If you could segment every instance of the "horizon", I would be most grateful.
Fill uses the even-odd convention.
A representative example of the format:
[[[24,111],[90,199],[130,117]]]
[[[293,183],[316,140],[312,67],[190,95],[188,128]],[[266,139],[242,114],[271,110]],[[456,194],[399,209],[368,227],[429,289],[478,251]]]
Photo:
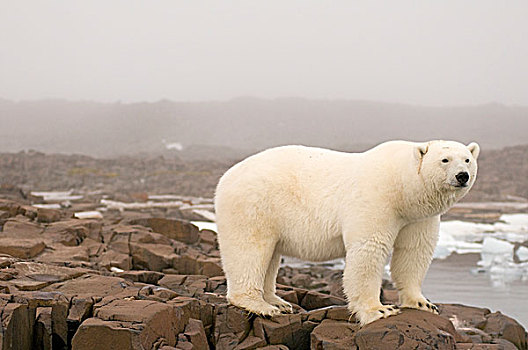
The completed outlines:
[[[149,100],[125,101],[119,99],[111,101],[84,99],[72,99],[57,97],[40,98],[30,99],[11,99],[0,96],[0,102],[21,103],[56,102],[65,103],[92,103],[106,105],[120,104],[123,105],[146,104],[167,103],[186,103],[190,104],[209,103],[227,103],[245,100],[250,101],[264,101],[268,102],[285,101],[294,101],[335,102],[378,104],[423,108],[469,108],[485,106],[498,106],[510,108],[528,108],[528,104],[510,104],[494,101],[471,104],[449,104],[445,105],[441,104],[437,105],[431,104],[419,104],[378,100],[373,100],[346,98],[314,98],[298,96],[266,97],[248,96],[242,95],[224,99],[185,100],[180,100],[164,98]]]

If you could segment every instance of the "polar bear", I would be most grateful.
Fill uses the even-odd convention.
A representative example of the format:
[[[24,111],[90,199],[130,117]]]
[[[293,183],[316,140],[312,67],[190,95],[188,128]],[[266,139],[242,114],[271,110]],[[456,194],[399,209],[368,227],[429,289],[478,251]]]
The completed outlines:
[[[433,141],[422,143],[390,140],[362,153],[345,153],[325,149],[299,146],[285,146],[269,149],[245,159],[231,168],[222,176],[216,189],[215,204],[220,252],[228,287],[227,296],[230,303],[253,313],[270,316],[292,311],[291,305],[275,294],[275,284],[281,256],[289,256],[312,261],[321,261],[345,257],[343,285],[349,309],[361,325],[399,313],[399,307],[413,308],[438,313],[437,307],[429,302],[421,293],[421,285],[430,264],[438,237],[440,216],[467,193],[473,184],[477,173],[477,159],[480,149],[477,143],[466,145],[452,141]],[[399,292],[400,305],[382,305],[379,300],[383,268],[392,250],[391,274]]]

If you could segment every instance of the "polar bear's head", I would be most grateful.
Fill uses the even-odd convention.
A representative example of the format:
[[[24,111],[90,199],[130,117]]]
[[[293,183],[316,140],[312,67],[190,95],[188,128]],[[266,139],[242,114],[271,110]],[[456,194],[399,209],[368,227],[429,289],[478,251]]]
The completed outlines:
[[[422,178],[436,190],[456,192],[456,196],[459,198],[469,191],[475,180],[477,172],[477,160],[480,150],[478,143],[471,143],[467,146],[457,142],[451,141],[431,141],[431,142],[419,144],[415,147],[415,156],[418,162],[418,172]]]

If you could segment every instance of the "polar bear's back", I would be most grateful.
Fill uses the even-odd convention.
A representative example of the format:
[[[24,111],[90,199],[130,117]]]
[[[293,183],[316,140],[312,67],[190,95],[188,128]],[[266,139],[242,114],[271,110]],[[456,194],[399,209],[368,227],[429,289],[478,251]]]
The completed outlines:
[[[225,173],[220,180],[216,192],[217,206],[219,205],[218,200],[227,195],[232,199],[241,195],[245,197],[245,202],[251,202],[251,197],[258,197],[262,195],[273,196],[276,200],[287,193],[294,195],[300,190],[306,195],[317,191],[318,186],[328,184],[328,179],[347,163],[350,164],[352,158],[359,156],[325,149],[301,146],[282,146],[269,149],[247,158],[234,166]]]
[[[338,217],[339,198],[327,195],[339,190],[340,172],[337,168],[342,167],[345,162],[353,162],[360,156],[322,149],[299,146],[284,146],[267,150],[246,159],[228,170],[221,179],[216,191],[215,202],[219,242],[223,247],[226,238],[238,240],[253,240],[252,235],[267,235],[279,242],[279,248],[284,255],[301,256],[305,252],[312,252],[304,257],[313,260],[324,260],[343,255],[343,247],[338,224]],[[317,247],[334,240],[330,248],[323,251]]]

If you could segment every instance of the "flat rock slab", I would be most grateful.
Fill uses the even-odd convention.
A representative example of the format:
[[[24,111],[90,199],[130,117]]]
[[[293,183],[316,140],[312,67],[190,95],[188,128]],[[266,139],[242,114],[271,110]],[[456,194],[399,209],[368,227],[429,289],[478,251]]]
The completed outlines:
[[[146,227],[150,227],[153,231],[164,235],[169,238],[188,244],[194,244],[200,239],[199,228],[185,220],[180,220],[160,218],[148,218],[133,220],[131,224],[141,225]]]
[[[161,344],[172,346],[176,345],[176,338],[178,326],[181,321],[181,315],[175,312],[175,308],[168,304],[145,300],[114,300],[108,304],[97,308],[93,316],[82,323],[73,339],[73,349],[101,349],[105,348],[120,349],[149,349],[154,348]],[[119,338],[120,342],[114,340]]]
[[[130,287],[132,283],[121,278],[108,276],[90,275],[87,274],[72,280],[53,284],[43,289],[43,291],[51,292],[56,291],[68,296],[87,297],[99,297],[99,298],[114,294],[117,294]]]
[[[428,348],[441,349],[455,349],[456,338],[460,338],[450,321],[440,316],[424,311],[407,309],[403,309],[401,314],[377,321],[367,325],[360,329],[357,333],[355,339],[359,349],[377,349],[381,350],[408,349],[424,349]]]
[[[32,258],[39,254],[44,250],[45,246],[44,242],[40,240],[26,239],[22,239],[6,237],[7,238],[0,238],[0,253],[7,254],[17,258],[27,259]]]

